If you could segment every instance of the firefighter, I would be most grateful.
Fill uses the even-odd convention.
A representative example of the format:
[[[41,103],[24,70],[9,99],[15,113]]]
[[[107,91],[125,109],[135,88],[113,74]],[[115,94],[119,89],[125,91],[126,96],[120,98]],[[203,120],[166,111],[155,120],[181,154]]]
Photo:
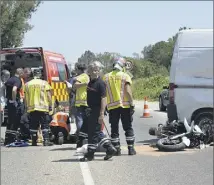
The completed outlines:
[[[107,92],[107,107],[109,114],[109,121],[111,125],[111,139],[113,144],[117,150],[116,156],[117,154],[117,156],[121,155],[120,143],[119,134],[119,122],[120,118],[125,132],[126,140],[128,147],[128,154],[131,155],[135,155],[136,153],[134,146],[135,137],[134,136],[134,132],[132,126],[133,117],[134,111],[134,107],[132,94],[131,87],[132,82],[130,76],[127,74],[123,72],[123,71],[125,67],[125,60],[122,58],[116,59],[113,65],[113,71],[105,75],[104,76],[104,80],[106,84]]]
[[[35,78],[25,84],[25,106],[27,109],[27,111],[30,115],[30,131],[32,139],[32,146],[36,146],[37,144],[37,135],[39,127],[41,124],[42,133],[44,141],[43,140],[43,145],[46,146],[52,146],[53,144],[54,143],[50,142],[49,133],[49,112],[51,111],[52,107],[51,91],[51,87],[48,83],[47,81],[41,80],[41,78],[42,74],[40,69],[35,69],[33,73],[34,77]]]
[[[77,129],[76,132],[77,138],[79,135],[79,131],[83,123],[83,119],[85,119],[85,110],[87,107],[87,95],[86,88],[87,90],[87,85],[89,82],[89,77],[85,72],[86,68],[85,64],[78,63],[76,66],[76,69],[77,75],[75,79],[75,83],[73,85],[73,89],[76,90],[75,101],[75,117],[76,125]]]
[[[83,143],[83,140],[88,137],[88,150],[84,157],[79,160],[84,161],[86,158],[89,162],[90,161],[94,159],[94,154],[98,145],[103,146],[106,150],[106,155],[103,160],[107,160],[113,156],[117,151],[113,145],[112,144],[110,139],[105,137],[102,137],[102,135],[100,135],[101,131],[101,127],[103,123],[104,115],[106,104],[106,89],[104,81],[99,77],[101,64],[99,62],[95,61],[96,62],[91,63],[88,68],[88,72],[90,76],[90,81],[87,88],[87,100],[88,108],[86,108],[86,113],[87,119],[84,119],[83,125],[82,126],[80,130],[79,138],[79,142],[78,140],[80,147]]]
[[[24,89],[25,83],[26,83],[31,80],[32,76],[32,70],[29,68],[27,67],[23,69],[24,73],[23,78],[21,78],[22,84],[22,88],[20,90],[21,103],[22,109],[22,115],[20,123],[20,139],[25,141],[30,140],[30,135],[29,124],[30,118],[29,113],[28,113],[25,111],[26,107],[25,107],[23,102],[24,100]]]
[[[23,77],[24,83],[26,83],[31,80],[32,80],[33,76],[33,74],[31,68],[27,67],[25,68],[24,69],[24,79]]]
[[[65,113],[65,108],[61,105],[56,108],[56,112],[53,116],[53,120],[50,123],[50,127],[54,142],[55,141],[59,141],[56,143],[61,144],[62,144],[68,139],[70,131],[70,124],[69,115]]]
[[[5,82],[6,89],[6,93],[8,112],[8,122],[5,135],[5,143],[3,144],[7,145],[11,143],[15,142],[16,138],[17,131],[20,125],[21,116],[22,112],[22,107],[20,99],[20,90],[22,86],[21,78],[23,77],[24,73],[22,68],[18,68],[15,72],[15,75],[8,79],[6,83]]]

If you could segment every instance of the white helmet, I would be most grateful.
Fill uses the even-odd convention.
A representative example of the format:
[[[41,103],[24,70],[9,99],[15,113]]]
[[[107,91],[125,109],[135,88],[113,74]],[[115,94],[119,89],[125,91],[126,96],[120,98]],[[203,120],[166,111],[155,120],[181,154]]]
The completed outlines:
[[[126,62],[124,58],[120,57],[121,58],[116,59],[114,63],[113,64],[113,68],[116,69],[120,70],[121,71],[124,69]]]

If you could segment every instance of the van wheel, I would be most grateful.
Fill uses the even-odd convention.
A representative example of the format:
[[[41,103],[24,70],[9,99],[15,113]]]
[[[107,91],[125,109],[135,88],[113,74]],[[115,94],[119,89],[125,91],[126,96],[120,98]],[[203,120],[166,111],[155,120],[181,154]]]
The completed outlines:
[[[162,111],[166,111],[166,106],[164,106],[162,97],[160,95],[159,100],[159,110]]]
[[[213,112],[211,111],[205,111],[207,112],[202,112],[197,115],[194,120],[196,125],[198,125],[201,129],[206,135],[206,141],[207,143],[211,143],[213,141],[214,133],[214,129],[213,116]]]

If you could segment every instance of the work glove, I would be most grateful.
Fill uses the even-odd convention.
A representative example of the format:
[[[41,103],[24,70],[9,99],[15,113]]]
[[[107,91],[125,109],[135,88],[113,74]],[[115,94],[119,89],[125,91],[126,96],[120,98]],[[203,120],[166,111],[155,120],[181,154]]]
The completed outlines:
[[[130,110],[131,116],[134,114],[135,110],[135,106],[133,104],[131,107],[130,105]]]
[[[91,108],[86,108],[85,111],[86,116],[89,117],[91,113]]]

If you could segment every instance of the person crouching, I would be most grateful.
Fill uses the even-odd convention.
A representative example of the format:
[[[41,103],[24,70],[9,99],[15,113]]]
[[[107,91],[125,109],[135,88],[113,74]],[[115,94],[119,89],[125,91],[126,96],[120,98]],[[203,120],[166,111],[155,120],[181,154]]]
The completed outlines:
[[[64,141],[66,141],[69,136],[70,130],[70,122],[68,114],[65,113],[65,108],[63,106],[59,106],[56,108],[56,112],[53,116],[53,120],[50,123],[50,128],[52,135],[52,140],[53,140],[55,144],[60,144],[60,145],[64,143]]]

